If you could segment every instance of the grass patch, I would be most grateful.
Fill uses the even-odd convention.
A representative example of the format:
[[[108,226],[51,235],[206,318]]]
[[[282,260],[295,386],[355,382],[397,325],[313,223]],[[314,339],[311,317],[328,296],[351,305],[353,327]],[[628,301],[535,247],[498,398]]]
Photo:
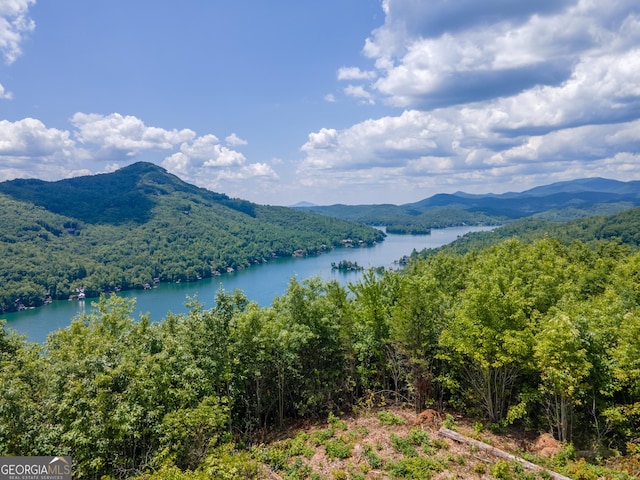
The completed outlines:
[[[387,411],[380,411],[377,416],[381,424],[389,426],[392,425],[403,425],[406,423],[404,419],[398,416],[391,412]]]
[[[342,438],[335,438],[328,441],[325,445],[325,451],[328,457],[332,459],[346,459],[351,457],[351,452],[353,445],[344,441]]]
[[[416,427],[410,429],[407,439],[412,445],[417,446],[426,446],[430,445],[430,440],[429,436],[427,432],[423,431]]]
[[[417,457],[418,453],[417,451],[408,438],[403,438],[398,436],[394,434],[391,434],[391,444],[394,449],[402,454],[407,457]]]
[[[392,479],[400,478],[420,480],[427,480],[432,478],[434,472],[440,472],[444,469],[439,463],[425,457],[408,457],[395,462],[390,462],[387,467],[387,469]]]
[[[334,436],[335,432],[334,428],[327,428],[329,429],[319,430],[314,432],[311,436],[311,442],[316,446],[324,445],[326,442]]]
[[[364,455],[369,465],[373,469],[380,469],[383,465],[383,461],[377,454],[371,446],[366,446],[364,450]]]

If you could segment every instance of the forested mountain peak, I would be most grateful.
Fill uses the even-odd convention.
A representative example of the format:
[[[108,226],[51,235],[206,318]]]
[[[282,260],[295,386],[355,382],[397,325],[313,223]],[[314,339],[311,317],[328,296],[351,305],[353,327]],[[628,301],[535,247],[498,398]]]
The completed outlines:
[[[32,203],[52,212],[89,223],[108,223],[117,224],[129,222],[143,223],[150,219],[150,210],[157,204],[156,197],[179,192],[185,194],[195,201],[202,202],[216,202],[235,209],[241,208],[247,213],[251,213],[250,202],[230,199],[227,195],[217,193],[188,184],[158,165],[146,162],[138,162],[110,173],[83,176],[49,182],[35,179],[18,179],[0,183],[0,193],[4,193],[16,200]]]
[[[351,222],[282,207],[263,206],[191,185],[153,164],[140,162],[110,173],[48,182],[32,179],[14,180],[0,183],[0,282],[3,286],[0,296],[0,312],[40,305],[50,299],[64,299],[81,290],[88,297],[120,289],[143,288],[157,281],[178,282],[205,278],[279,257],[312,253],[343,245],[343,239],[352,239],[367,246],[385,237],[379,230]]]

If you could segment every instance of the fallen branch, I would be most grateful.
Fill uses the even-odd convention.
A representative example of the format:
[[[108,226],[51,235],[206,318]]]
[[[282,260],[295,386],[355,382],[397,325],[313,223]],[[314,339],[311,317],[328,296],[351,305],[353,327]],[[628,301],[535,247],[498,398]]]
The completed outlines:
[[[525,468],[534,471],[541,472],[543,471],[547,473],[555,480],[571,480],[570,478],[557,473],[538,465],[487,444],[468,437],[447,428],[441,427],[438,433],[441,437],[445,437],[458,442],[472,445],[483,451],[491,454],[497,457],[519,462]]]

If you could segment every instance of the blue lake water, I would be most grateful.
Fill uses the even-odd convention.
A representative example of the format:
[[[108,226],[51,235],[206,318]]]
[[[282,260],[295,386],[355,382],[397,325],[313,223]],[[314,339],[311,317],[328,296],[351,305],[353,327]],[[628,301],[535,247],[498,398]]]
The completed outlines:
[[[375,267],[397,268],[394,262],[415,250],[419,251],[425,248],[434,248],[454,241],[457,237],[473,231],[487,230],[494,227],[456,227],[431,231],[431,235],[398,235],[388,234],[384,241],[372,247],[360,248],[337,248],[321,255],[302,258],[281,258],[234,272],[195,282],[175,284],[163,283],[150,290],[135,290],[120,292],[119,296],[136,299],[136,318],[141,314],[149,313],[151,321],[159,321],[165,318],[168,312],[183,313],[188,311],[185,303],[189,297],[196,297],[207,309],[213,306],[216,292],[222,287],[228,292],[240,289],[252,300],[263,306],[270,305],[275,297],[284,294],[290,279],[294,276],[299,280],[317,276],[325,280],[336,279],[342,284],[355,283],[361,278],[362,272],[343,272],[332,269],[331,263],[348,260],[366,268]],[[27,336],[28,341],[44,342],[50,332],[69,325],[72,318],[83,312],[91,310],[92,298],[84,301],[56,301],[49,305],[30,310],[4,314],[0,318],[7,319],[7,327]]]

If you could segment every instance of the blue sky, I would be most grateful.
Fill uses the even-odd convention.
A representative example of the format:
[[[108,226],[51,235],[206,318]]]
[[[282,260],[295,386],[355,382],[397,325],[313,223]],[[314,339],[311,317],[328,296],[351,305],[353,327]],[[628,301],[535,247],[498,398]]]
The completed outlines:
[[[625,180],[640,180],[640,4],[635,0],[539,0],[533,3],[504,0],[333,0],[300,2],[288,0],[172,1],[0,0],[0,181],[16,178],[58,179],[111,171],[139,160],[155,162],[189,183],[260,203],[288,205],[304,200],[320,204],[406,203],[444,192],[494,193],[517,191],[557,181],[596,176]]]

